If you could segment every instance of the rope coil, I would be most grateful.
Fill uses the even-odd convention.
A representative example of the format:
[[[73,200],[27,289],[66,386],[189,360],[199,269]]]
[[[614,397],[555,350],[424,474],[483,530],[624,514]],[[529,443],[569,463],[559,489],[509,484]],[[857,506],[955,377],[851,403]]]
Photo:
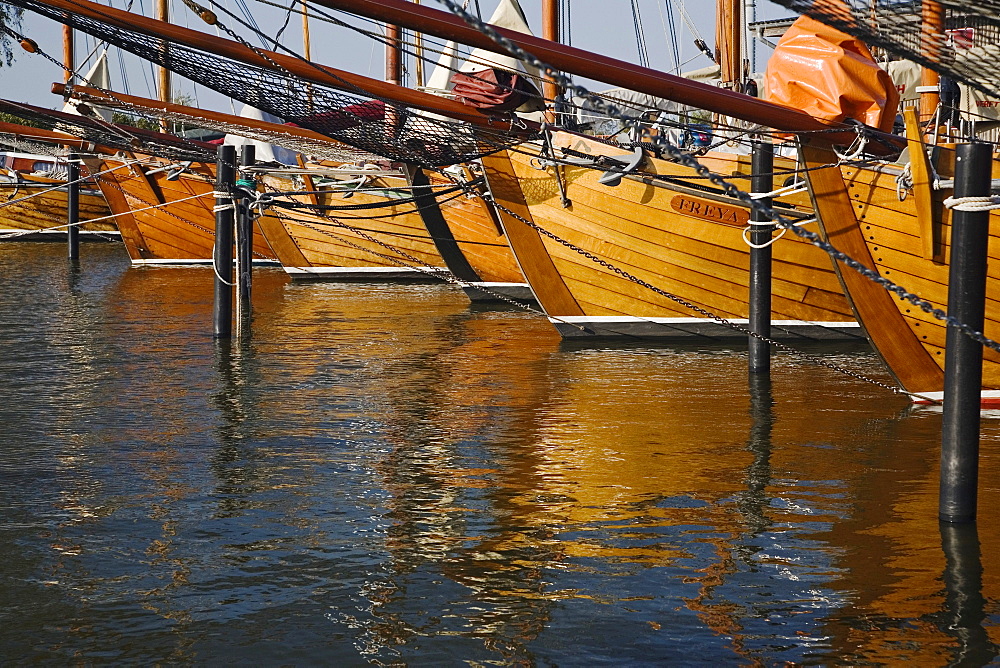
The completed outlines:
[[[947,208],[959,211],[979,212],[1000,209],[1000,195],[990,195],[992,196],[974,197],[958,197],[950,196],[943,201],[943,205]]]

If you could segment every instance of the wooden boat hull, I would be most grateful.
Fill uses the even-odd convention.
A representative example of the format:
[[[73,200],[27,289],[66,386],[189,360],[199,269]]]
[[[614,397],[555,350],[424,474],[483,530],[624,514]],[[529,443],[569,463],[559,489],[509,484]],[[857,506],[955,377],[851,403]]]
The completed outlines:
[[[453,194],[440,197],[438,201],[422,201],[418,206],[423,221],[450,271],[463,282],[463,288],[472,302],[494,302],[506,299],[528,302],[534,302],[534,296],[519,267],[494,209],[482,196],[485,192],[485,185],[476,181],[475,176],[482,170],[479,165],[457,167],[451,176],[471,190],[470,194]],[[410,185],[446,187],[454,182],[437,173],[427,173],[417,167],[409,171]]]
[[[115,217],[133,265],[211,264],[214,244],[214,196],[215,165],[208,163],[194,163],[176,178],[168,178],[170,171],[155,171],[172,163],[149,157],[134,165],[115,158],[93,158],[86,161],[92,172],[111,170],[96,178]],[[259,264],[277,264],[277,259],[259,229],[255,227],[253,241],[253,262]]]
[[[947,310],[950,242],[952,212],[941,204],[950,192],[930,190],[899,200],[895,180],[901,170],[894,166],[868,167],[830,167],[831,151],[820,147],[803,146],[803,154],[811,170],[808,175],[817,213],[829,242],[880,275],[898,283],[939,309]],[[871,342],[902,387],[922,403],[943,398],[946,326],[943,322],[895,296],[853,270],[837,266],[855,312],[869,334]],[[990,217],[989,267],[984,335],[1000,341],[1000,271],[995,262],[1000,256],[1000,215],[995,210]],[[1000,403],[1000,352],[984,349],[983,378],[984,403]],[[945,180],[954,174],[954,150],[939,146],[937,172]],[[918,203],[925,196],[933,200],[932,216],[918,213]],[[1000,162],[994,162],[994,178],[1000,173]]]
[[[18,182],[0,182],[0,239],[7,238],[13,240],[58,240],[66,238],[67,206],[67,194],[65,189],[47,190],[60,182],[47,179],[31,179]],[[102,193],[89,189],[81,189],[79,200],[80,221],[107,217],[111,213]],[[82,239],[118,240],[118,230],[112,219],[94,223],[84,223],[79,226]],[[33,194],[40,193],[22,201],[4,205]],[[32,230],[35,234],[21,234]]]
[[[501,210],[500,215],[521,269],[553,323],[564,337],[662,338],[688,340],[746,338],[746,334],[705,315],[713,314],[745,326],[748,316],[749,249],[742,235],[749,214],[746,207],[707,188],[691,169],[647,156],[642,171],[659,177],[626,176],[616,188],[599,183],[602,172],[591,167],[568,165],[538,169],[539,145],[528,144],[483,159],[490,189]],[[864,340],[827,255],[791,234],[773,244],[773,337],[788,340]],[[627,152],[580,135],[560,132],[553,134],[553,143],[579,154],[617,156]],[[745,156],[715,157],[712,170],[749,172]],[[782,201],[805,216],[812,210],[805,194]],[[614,268],[674,296],[675,300],[637,284]]]
[[[331,211],[272,207],[258,222],[286,271],[294,279],[438,281],[445,264],[412,204],[404,203],[382,207],[378,206],[410,195],[404,176],[373,176],[365,180],[364,189],[381,189],[373,192],[351,191],[351,186],[315,187],[312,178],[304,178],[305,183],[295,183],[288,177],[269,175],[264,177],[265,189],[286,192],[308,190],[322,194],[294,196],[297,202],[327,206],[370,206],[374,207]]]
[[[526,301],[534,300],[490,206],[480,197],[459,192],[435,195],[457,183],[441,175],[414,169],[398,175],[353,173],[345,170],[341,182],[317,188],[315,176],[305,176],[301,184],[276,174],[265,177],[266,187],[278,191],[309,190],[320,194],[295,196],[299,202],[328,206],[365,207],[326,211],[273,207],[258,221],[289,275],[296,279],[439,281],[445,268],[460,281],[471,301],[496,301],[505,298]],[[473,180],[467,167],[459,178],[466,183]],[[417,200],[393,205],[392,200],[413,197]]]

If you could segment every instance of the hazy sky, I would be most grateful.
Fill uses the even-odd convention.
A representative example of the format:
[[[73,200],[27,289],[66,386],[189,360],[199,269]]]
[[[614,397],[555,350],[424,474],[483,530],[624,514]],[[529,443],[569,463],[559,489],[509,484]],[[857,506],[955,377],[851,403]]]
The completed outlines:
[[[638,63],[638,48],[630,0],[572,0],[572,38],[575,46]],[[381,77],[384,69],[382,49],[371,41],[348,30],[315,20],[311,24],[312,58],[324,64],[377,78]],[[61,70],[38,55],[31,55],[19,50],[14,66],[0,68],[0,88],[2,97],[46,107],[59,107],[62,100],[49,93],[50,83],[63,80]],[[667,30],[667,0],[637,0],[651,67],[671,71],[674,63]],[[146,97],[155,97],[154,76],[149,65],[129,55],[121,56],[111,51],[113,88]],[[42,50],[61,60],[61,25],[26,12],[21,31],[37,41]],[[711,48],[714,44],[714,21],[715,3],[711,0],[671,0],[674,7],[683,4],[697,30]],[[674,12],[683,71],[707,66],[711,62],[695,48],[692,33],[678,12]],[[195,98],[201,107],[229,111],[229,100],[188,81],[175,78],[173,89]],[[263,31],[274,35],[285,19],[285,11],[250,0],[245,0]],[[212,31],[178,0],[171,0],[171,11],[176,23],[198,30]],[[297,50],[301,49],[301,23],[298,15],[293,15],[283,35],[283,43]],[[765,0],[757,0],[757,16],[760,20],[789,16],[788,11]],[[520,0],[530,24],[536,30],[540,23],[540,0]],[[94,47],[93,39],[80,35],[77,46],[77,59],[85,57]],[[134,0],[133,11],[150,14],[153,0]],[[497,0],[479,0],[484,15],[488,16],[497,4]],[[757,49],[759,70],[771,50],[760,44]],[[428,7],[443,8],[436,0],[422,0]],[[238,13],[237,0],[224,0]],[[230,27],[237,27],[231,19],[219,18]],[[121,7],[124,0],[112,0],[112,5]],[[286,6],[288,0],[270,0]],[[126,83],[121,80],[123,63]],[[595,83],[595,89],[608,88]]]

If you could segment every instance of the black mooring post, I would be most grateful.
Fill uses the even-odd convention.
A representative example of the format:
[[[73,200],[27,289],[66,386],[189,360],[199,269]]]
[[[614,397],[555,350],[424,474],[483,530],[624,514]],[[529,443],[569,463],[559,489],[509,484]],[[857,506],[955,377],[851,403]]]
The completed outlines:
[[[236,212],[236,238],[237,308],[237,336],[241,337],[248,333],[251,310],[252,270],[252,246],[253,222],[246,198],[241,198],[237,205]],[[254,166],[255,162],[255,146],[251,144],[242,145],[240,163],[242,167]],[[253,180],[241,178],[241,186],[248,187],[247,182]]]
[[[213,260],[215,274],[213,324],[215,338],[231,338],[232,330],[232,311],[233,299],[232,290],[234,213],[232,197],[227,196],[215,198],[217,210],[215,214],[215,240]],[[223,145],[218,148],[217,159],[217,175],[215,187],[217,192],[230,193],[234,190],[236,171],[236,152],[234,146]]]
[[[771,225],[755,225],[754,222],[768,222],[769,218],[755,210],[751,210],[749,237],[752,245],[750,252],[749,307],[749,325],[751,332],[769,338],[771,334],[771,291],[772,251],[770,243],[773,229]],[[770,193],[773,189],[773,143],[754,142],[752,149],[752,169],[751,190],[755,193]],[[770,373],[770,344],[754,336],[749,336],[749,373]],[[767,206],[771,205],[771,198],[764,198],[759,201]]]
[[[79,261],[79,199],[80,187],[79,180],[80,176],[79,155],[71,153],[67,158],[67,223],[68,257],[71,261]]]
[[[946,337],[944,398],[940,484],[939,519],[946,522],[970,522],[976,519],[982,366],[982,344],[974,340],[954,326],[948,326]],[[948,298],[948,314],[977,331],[982,331],[984,322],[989,211],[964,211],[955,209],[952,218],[951,248]],[[980,197],[990,195],[992,150],[987,143],[960,144],[956,149],[955,198]]]

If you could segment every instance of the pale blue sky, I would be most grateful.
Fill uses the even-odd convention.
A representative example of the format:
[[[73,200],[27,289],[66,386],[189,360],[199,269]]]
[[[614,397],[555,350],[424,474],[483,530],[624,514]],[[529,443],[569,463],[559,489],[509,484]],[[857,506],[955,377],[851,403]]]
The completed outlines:
[[[639,61],[630,0],[572,0],[572,33],[574,45],[633,62]],[[369,40],[344,29],[313,21],[311,25],[313,59],[324,64],[380,78],[383,71],[383,51]],[[0,67],[0,97],[47,107],[59,107],[62,101],[49,92],[50,83],[62,80],[61,70],[41,57],[19,51],[17,61],[12,68]],[[675,65],[664,25],[666,0],[637,0],[651,66],[668,71]],[[61,59],[61,26],[30,13],[25,15],[21,31],[37,41],[43,50]],[[715,2],[711,0],[686,0],[685,5],[694,25],[711,48],[714,43],[714,22]],[[126,55],[124,59],[129,93],[153,98],[154,75],[134,57]],[[709,65],[707,57],[698,54],[690,31],[680,16],[675,14],[684,71]],[[229,100],[188,81],[175,79],[174,89],[196,97],[201,107],[229,111]],[[274,33],[284,20],[284,12],[249,0],[245,0],[265,32]],[[171,0],[174,22],[199,30],[209,29],[178,0]],[[788,11],[765,0],[757,0],[757,19],[788,17]],[[284,34],[285,44],[297,50],[300,46],[300,19],[294,15]],[[540,22],[540,0],[520,0],[530,23],[536,29]],[[112,57],[113,88],[125,90],[117,57]],[[77,57],[82,58],[93,48],[93,41],[88,37],[78,38]],[[769,50],[766,46],[758,45],[758,69],[762,69]],[[133,11],[150,10],[153,0],[135,0]],[[483,13],[488,17],[498,0],[480,0]],[[442,8],[435,0],[423,0],[424,5]],[[122,7],[122,0],[113,0],[112,5]],[[228,0],[236,11],[236,0]],[[594,83],[596,89],[608,87]],[[232,27],[234,22],[222,20]]]

